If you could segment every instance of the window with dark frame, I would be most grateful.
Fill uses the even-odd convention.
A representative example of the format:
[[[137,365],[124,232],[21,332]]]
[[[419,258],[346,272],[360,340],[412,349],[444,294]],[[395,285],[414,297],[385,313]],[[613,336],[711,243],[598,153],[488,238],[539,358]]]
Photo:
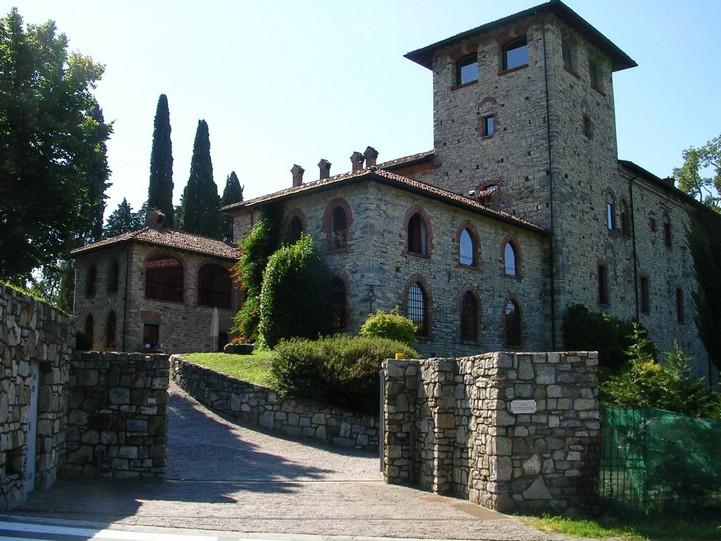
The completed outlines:
[[[644,314],[650,314],[650,295],[649,278],[646,276],[640,276],[640,312]]]
[[[166,301],[183,302],[183,268],[180,262],[176,259],[171,257],[159,256],[147,260],[145,266],[145,282],[146,286],[145,291],[145,297],[151,299]]]
[[[685,311],[683,290],[680,288],[676,288],[676,314],[677,322],[681,323],[685,322]]]
[[[340,206],[336,206],[333,211],[332,216],[332,221],[330,229],[330,247],[333,249],[338,249],[346,247],[347,243],[347,220],[346,211]]]
[[[525,66],[528,64],[528,45],[527,38],[524,36],[508,43],[502,48],[503,60],[503,70],[506,71]]]
[[[119,278],[119,265],[117,261],[112,261],[109,268],[108,275],[108,285],[107,287],[108,293],[113,293],[117,292],[118,288]]]
[[[107,318],[106,327],[106,341],[105,346],[109,349],[114,349],[116,346],[116,316],[114,311],[110,311]]]
[[[418,282],[414,282],[408,290],[407,299],[407,317],[413,322],[416,327],[416,335],[422,337],[428,336],[428,310],[426,293],[422,285]]]
[[[96,292],[97,273],[97,269],[95,265],[92,265],[88,270],[86,277],[86,297],[91,297],[95,296]]]
[[[475,247],[473,238],[468,229],[464,229],[460,235],[459,244],[459,260],[462,265],[471,266],[475,264]]]
[[[201,267],[198,274],[198,305],[222,308],[231,308],[231,303],[232,280],[229,271],[220,265],[214,264],[206,264]]]
[[[421,213],[415,213],[408,222],[407,231],[407,249],[408,253],[425,256],[428,256],[427,247],[427,230],[425,222],[420,214]]]
[[[143,327],[143,345],[144,351],[158,351],[160,348],[160,342],[159,329],[160,325],[157,324],[145,323]]]
[[[481,126],[481,133],[483,137],[490,137],[494,135],[495,129],[495,120],[494,115],[489,115],[482,117]]]
[[[590,139],[594,138],[593,137],[593,124],[589,116],[585,115],[583,117],[583,132],[586,137]]]
[[[511,347],[521,347],[522,340],[521,325],[521,317],[519,308],[516,302],[512,300],[509,300],[506,305],[504,312],[505,328],[505,336],[506,346]]]
[[[288,230],[287,234],[288,242],[292,244],[299,240],[303,231],[303,224],[301,220],[298,216],[294,216],[289,223]]]
[[[474,295],[469,290],[462,296],[461,307],[461,341],[476,342],[478,338],[478,304]]]
[[[456,85],[462,85],[473,82],[478,81],[478,69],[477,54],[469,55],[461,59],[457,64]]]
[[[628,206],[625,200],[622,199],[620,213],[622,234],[627,237],[629,237],[631,233],[630,224],[630,218]]]
[[[570,72],[575,73],[575,68],[573,60],[573,43],[571,38],[567,36],[563,35],[562,38],[562,55],[564,67]]]
[[[670,219],[668,215],[664,213],[663,221],[663,225],[664,245],[668,248],[672,248],[672,236]]]
[[[343,331],[346,327],[346,289],[345,284],[342,279],[338,277],[334,277],[331,282],[330,292],[331,308],[331,322],[332,328],[336,331]]]
[[[589,57],[589,72],[591,87],[596,90],[602,93],[601,79],[601,75],[600,68],[597,62],[593,59]]]
[[[615,230],[616,225],[615,208],[615,201],[612,195],[608,193],[606,204],[606,214],[607,230],[611,231]]]
[[[610,303],[609,299],[608,276],[608,271],[606,266],[601,263],[598,267],[598,300],[599,304],[604,305],[609,305]]]
[[[518,269],[517,268],[517,258],[516,249],[514,245],[509,241],[505,243],[504,252],[504,269],[505,275],[510,276],[517,276]]]

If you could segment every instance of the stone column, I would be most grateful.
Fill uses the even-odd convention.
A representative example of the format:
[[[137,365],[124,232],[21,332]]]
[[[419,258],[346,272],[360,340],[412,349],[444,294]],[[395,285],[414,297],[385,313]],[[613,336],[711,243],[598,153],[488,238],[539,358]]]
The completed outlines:
[[[415,407],[418,384],[418,361],[404,361],[387,360],[382,364],[385,373],[384,394],[384,433],[380,436],[384,438],[384,446],[383,469],[386,482],[394,484],[410,484],[414,481],[413,464],[415,429]]]

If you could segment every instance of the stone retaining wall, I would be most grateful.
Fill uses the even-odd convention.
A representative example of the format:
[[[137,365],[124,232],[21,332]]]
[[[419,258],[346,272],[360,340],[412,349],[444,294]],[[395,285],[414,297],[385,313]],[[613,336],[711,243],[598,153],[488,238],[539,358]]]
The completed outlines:
[[[34,488],[47,489],[55,482],[58,466],[62,460],[65,448],[64,431],[64,411],[70,360],[75,339],[75,325],[72,316],[0,284],[0,512],[10,509],[24,502],[27,493]],[[36,422],[35,455],[35,479],[30,477],[28,435],[31,422]],[[33,368],[37,376],[37,419],[30,419]]]
[[[73,358],[71,368],[67,437],[67,458],[61,472],[63,476],[75,477],[142,478],[158,478],[164,476],[167,440],[168,372],[168,355],[159,354],[147,355],[139,353],[77,352]]]
[[[384,448],[384,473],[387,483],[416,484],[440,494],[459,494],[476,503],[505,512],[571,512],[594,506],[600,448],[600,421],[595,353],[492,353],[457,359],[430,359],[418,361],[385,361]]]
[[[219,413],[246,423],[281,432],[293,436],[319,440],[338,446],[374,451],[378,450],[378,421],[374,416],[355,414],[305,400],[281,399],[270,389],[236,379],[199,366],[185,360],[179,354],[170,357],[171,375],[174,382],[199,401]],[[238,362],[243,362],[243,357],[238,355]]]

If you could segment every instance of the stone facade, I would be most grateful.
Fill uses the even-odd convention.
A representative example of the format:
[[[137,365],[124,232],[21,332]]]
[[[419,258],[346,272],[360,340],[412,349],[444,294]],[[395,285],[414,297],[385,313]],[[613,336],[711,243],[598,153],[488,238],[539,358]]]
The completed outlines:
[[[203,404],[222,414],[245,423],[293,436],[318,440],[334,445],[371,451],[378,451],[379,432],[377,419],[373,416],[357,414],[318,404],[308,400],[281,399],[270,389],[242,381],[201,367],[185,360],[179,354],[170,357],[171,377],[175,383]]]
[[[167,355],[157,354],[150,355],[119,353],[77,352],[72,361],[68,403],[67,446],[67,457],[61,471],[64,477],[102,477],[119,479],[136,478],[160,478],[164,476],[168,429],[167,420],[169,369]]]
[[[199,301],[199,274],[202,267],[209,264],[217,265],[229,271],[235,260],[149,242],[127,242],[102,246],[76,254],[76,280],[74,312],[78,319],[78,330],[85,331],[91,316],[93,332],[92,351],[140,351],[157,349],[146,347],[145,326],[157,327],[160,349],[167,353],[223,350],[224,343],[219,343],[227,336],[232,323],[232,317],[239,304],[239,291],[232,287],[230,309],[201,305]],[[149,259],[157,257],[171,258],[180,262],[182,269],[182,301],[151,298],[146,294],[146,272]],[[114,334],[109,335],[109,318],[115,319]],[[95,276],[95,287],[88,288],[88,281]]]
[[[0,283],[0,511],[5,511],[22,503],[29,492],[35,489],[48,489],[54,482],[65,452],[65,407],[71,354],[75,339],[75,328],[72,316],[37,301]]]
[[[595,353],[492,353],[456,359],[429,359],[418,361],[384,361],[384,429],[383,470],[387,482],[418,485],[439,494],[456,494],[487,507],[504,512],[575,512],[594,507],[600,450],[600,420]]]

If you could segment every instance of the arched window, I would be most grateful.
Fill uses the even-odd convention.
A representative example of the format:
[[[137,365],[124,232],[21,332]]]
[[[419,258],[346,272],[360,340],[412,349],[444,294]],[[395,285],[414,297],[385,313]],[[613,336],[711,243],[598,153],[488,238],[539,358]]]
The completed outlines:
[[[615,201],[612,195],[608,193],[606,201],[606,215],[607,229],[612,232],[616,227],[615,206]]]
[[[96,291],[97,271],[96,266],[92,265],[87,271],[86,280],[86,297],[91,297],[95,296]]]
[[[92,314],[88,314],[85,321],[84,331],[88,341],[89,349],[92,350],[94,345],[94,320]]]
[[[145,280],[145,294],[146,298],[168,301],[183,302],[183,268],[180,262],[176,258],[165,256],[154,256],[145,261],[145,271],[146,275]]]
[[[468,290],[463,296],[461,302],[461,340],[475,342],[478,338],[478,303],[474,295]]]
[[[427,256],[428,254],[428,242],[427,227],[425,222],[420,213],[413,214],[408,223],[407,230],[407,237],[408,241],[407,248],[408,252],[418,255]]]
[[[119,265],[117,261],[112,261],[109,267],[108,272],[108,283],[107,287],[108,293],[112,293],[117,292],[118,288],[119,276]]]
[[[621,203],[620,214],[622,235],[629,237],[631,232],[630,223],[630,218],[628,206],[625,200],[622,198]]]
[[[346,289],[345,284],[342,279],[338,277],[334,277],[331,282],[330,296],[331,298],[331,320],[332,328],[337,331],[340,331],[346,328]]]
[[[106,323],[106,336],[105,345],[107,349],[114,349],[116,346],[116,316],[114,311],[111,311],[108,315]]]
[[[466,227],[461,233],[459,240],[459,259],[461,264],[470,266],[475,264],[475,245],[473,237],[468,229]]]
[[[672,239],[670,218],[668,213],[664,212],[663,217],[663,229],[664,243],[667,248],[672,248]]]
[[[478,68],[477,55],[473,54],[463,58],[457,63],[456,84],[461,85],[468,83],[473,82],[478,80]]]
[[[344,248],[347,244],[347,218],[345,210],[340,206],[336,206],[333,211],[332,215],[332,219],[329,231],[330,231],[330,237],[329,239],[331,248]]]
[[[406,302],[406,309],[407,317],[412,320],[416,327],[416,336],[429,336],[428,307],[428,301],[426,292],[420,282],[414,282],[408,290]]]
[[[518,276],[517,256],[516,249],[512,242],[508,241],[504,247],[504,271],[507,276]]]
[[[520,310],[517,304],[514,300],[508,300],[506,304],[504,312],[505,322],[505,336],[506,346],[511,347],[521,347],[522,338],[521,327],[521,317]]]
[[[299,216],[293,216],[289,223],[288,229],[287,236],[289,243],[294,243],[299,240],[303,231],[303,222]]]
[[[198,305],[222,308],[230,308],[231,304],[231,297],[232,283],[228,270],[219,265],[213,264],[206,264],[200,268],[198,279]]]

